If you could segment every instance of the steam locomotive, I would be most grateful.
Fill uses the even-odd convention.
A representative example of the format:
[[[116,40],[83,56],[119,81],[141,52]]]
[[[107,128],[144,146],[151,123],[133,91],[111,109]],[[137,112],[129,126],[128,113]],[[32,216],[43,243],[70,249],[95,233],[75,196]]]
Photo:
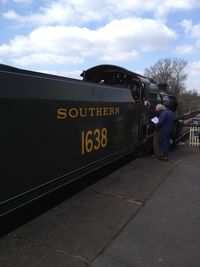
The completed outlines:
[[[151,139],[151,132],[149,128],[149,115],[143,102],[146,98],[154,105],[166,100],[175,112],[177,105],[177,101],[173,95],[169,95],[164,91],[160,91],[155,83],[143,76],[117,66],[109,65],[101,65],[88,69],[81,74],[83,80],[74,79],[20,69],[0,64],[0,120],[1,124],[0,139],[1,168],[0,191],[0,217],[43,196],[80,178],[84,179],[84,175],[110,163],[115,160],[135,151],[139,147],[143,147],[148,144]]]

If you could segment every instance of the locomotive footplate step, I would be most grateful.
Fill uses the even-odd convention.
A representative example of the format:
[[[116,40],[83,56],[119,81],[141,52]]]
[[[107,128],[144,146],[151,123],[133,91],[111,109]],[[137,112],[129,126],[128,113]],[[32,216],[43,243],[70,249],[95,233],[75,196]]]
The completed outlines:
[[[44,267],[48,266],[57,267],[67,266],[72,267],[80,267],[84,266],[93,267],[124,267],[129,266],[152,267],[161,266],[182,267],[186,266],[199,267],[200,258],[199,254],[200,240],[200,214],[199,210],[200,196],[200,181],[199,177],[200,167],[200,154],[198,149],[185,145],[170,153],[170,159],[167,163],[151,157],[139,158],[133,161],[52,209],[33,220],[4,236],[0,240],[0,266],[5,267],[36,267]]]

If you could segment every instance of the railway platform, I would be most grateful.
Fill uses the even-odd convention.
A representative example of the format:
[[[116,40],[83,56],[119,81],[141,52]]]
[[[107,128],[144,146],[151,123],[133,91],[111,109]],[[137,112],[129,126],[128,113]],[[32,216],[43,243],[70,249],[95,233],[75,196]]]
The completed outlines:
[[[108,176],[85,189],[33,220],[4,236],[0,238],[0,267],[85,267],[155,267],[159,266],[170,267],[200,267],[200,151],[195,147],[189,147],[186,143],[170,153],[170,160],[165,162],[149,157],[139,158],[122,167]]]

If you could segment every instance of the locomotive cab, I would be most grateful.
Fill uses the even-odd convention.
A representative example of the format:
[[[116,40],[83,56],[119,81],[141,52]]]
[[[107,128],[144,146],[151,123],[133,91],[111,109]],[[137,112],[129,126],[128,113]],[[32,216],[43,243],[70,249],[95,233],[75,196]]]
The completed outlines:
[[[123,88],[129,89],[135,103],[142,103],[145,97],[145,83],[148,83],[148,79],[147,79],[143,76],[136,73],[130,71],[124,68],[117,66],[107,64],[109,65],[99,65],[82,72],[81,75],[82,76],[84,81],[87,81],[97,83],[101,85],[106,85]]]

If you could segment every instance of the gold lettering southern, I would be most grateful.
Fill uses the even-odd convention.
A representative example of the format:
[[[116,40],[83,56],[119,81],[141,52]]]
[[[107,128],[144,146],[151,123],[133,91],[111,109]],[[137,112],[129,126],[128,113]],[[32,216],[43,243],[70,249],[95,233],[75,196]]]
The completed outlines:
[[[111,116],[115,116],[120,114],[120,107],[77,107],[73,107],[69,108],[58,108],[57,111],[57,119],[65,119],[72,118],[72,119],[79,118],[92,117]]]

